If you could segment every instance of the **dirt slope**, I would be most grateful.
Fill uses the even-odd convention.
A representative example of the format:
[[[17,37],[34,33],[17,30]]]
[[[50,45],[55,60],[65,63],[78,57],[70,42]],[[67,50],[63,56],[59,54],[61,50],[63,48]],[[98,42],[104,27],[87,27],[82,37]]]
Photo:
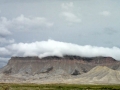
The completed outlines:
[[[73,82],[79,84],[77,83],[91,84],[120,84],[120,71],[114,70],[111,69],[105,66],[97,66],[95,67],[88,72],[77,77],[78,78],[72,79],[72,82],[71,81],[71,80],[70,78],[67,82],[69,83],[74,83]]]

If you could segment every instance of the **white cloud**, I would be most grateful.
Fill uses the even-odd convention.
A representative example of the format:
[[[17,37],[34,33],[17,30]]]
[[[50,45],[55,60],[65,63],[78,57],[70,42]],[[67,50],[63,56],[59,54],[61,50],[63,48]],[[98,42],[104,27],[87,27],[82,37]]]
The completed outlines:
[[[24,30],[22,31],[29,30],[35,30],[37,27],[37,31],[40,27],[49,27],[53,26],[53,23],[48,21],[46,18],[42,17],[26,17],[23,15],[19,16],[15,18],[11,19],[10,20],[5,17],[1,17],[0,20],[0,44],[3,43],[1,44],[7,43],[5,44],[9,43],[7,44],[12,43],[14,43],[14,39],[6,39],[7,36],[11,35],[13,30]]]
[[[70,12],[62,12],[62,14],[61,15],[68,21],[72,23],[77,23],[81,22],[81,19],[80,19],[74,14]]]
[[[1,37],[0,38],[0,44],[8,44],[16,42],[15,41],[14,39],[8,39]]]
[[[1,26],[2,24],[1,28],[3,28],[5,32],[6,31],[8,34],[9,32],[10,29],[14,30],[12,29],[17,30],[31,30],[31,28],[47,27],[49,27],[53,26],[53,23],[48,21],[46,18],[42,17],[26,17],[23,15],[21,15],[17,17],[10,20],[6,19],[8,18],[2,17],[1,20]]]
[[[37,56],[41,57],[52,56],[56,55],[57,56],[70,55],[74,55],[86,57],[90,57],[103,56],[109,56],[114,58],[118,60],[120,60],[120,48],[114,47],[113,48],[99,47],[87,45],[83,46],[70,43],[61,42],[52,40],[48,40],[48,41],[35,42],[29,43],[24,43],[12,44],[8,46],[7,47],[2,49],[1,47],[0,52],[4,52],[3,54],[10,52],[12,56]],[[5,49],[5,53],[4,51]]]
[[[11,33],[11,32],[4,27],[5,26],[0,26],[0,36],[4,37],[12,34]]]
[[[37,27],[42,26],[47,26],[48,27],[53,26],[53,23],[47,21],[47,19],[43,17],[26,17],[23,15],[22,15],[18,17],[13,19],[11,22],[11,23],[16,25],[16,23],[19,27],[19,25],[22,26],[22,25],[28,27],[36,27],[39,26]]]
[[[101,14],[99,15],[108,16],[112,14],[108,11],[103,11],[99,13]]]
[[[9,55],[10,55],[10,54],[9,50],[4,47],[0,47],[0,56],[4,56],[2,57]]]
[[[6,18],[2,17],[0,19],[0,36],[7,36],[11,34],[11,32],[7,29],[6,24],[8,23]]]
[[[64,9],[69,9],[73,7],[73,5],[74,7],[73,2],[68,2],[70,3],[62,3],[61,7]]]
[[[74,6],[73,2],[68,2],[70,3],[62,3],[61,8],[62,6],[63,10],[61,14],[62,17],[63,15],[63,18],[67,21],[68,21],[69,24],[76,23],[82,22],[81,21],[81,20],[76,14],[72,12],[72,9],[74,9]]]
[[[6,37],[12,34],[6,26],[7,26],[9,22],[5,17],[1,17],[0,20],[0,45],[7,44],[14,43],[14,39],[7,39]]]

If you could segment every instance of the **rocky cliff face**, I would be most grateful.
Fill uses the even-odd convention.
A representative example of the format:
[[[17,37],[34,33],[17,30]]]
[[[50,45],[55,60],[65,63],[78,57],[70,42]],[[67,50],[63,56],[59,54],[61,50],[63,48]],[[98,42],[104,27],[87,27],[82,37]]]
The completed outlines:
[[[12,75],[13,74],[27,74],[32,75],[44,73],[54,73],[60,70],[61,70],[70,75],[80,75],[89,71],[94,67],[99,65],[104,66],[106,66],[112,69],[116,70],[120,68],[120,62],[110,57],[93,57],[89,58],[87,57],[71,56],[65,55],[64,57],[60,57],[54,56],[45,57],[41,59],[40,58],[35,56],[36,57],[12,57],[9,61],[8,63],[5,67],[4,66],[0,72],[6,74]]]
[[[110,84],[112,80],[112,83],[116,84],[120,84],[120,76],[119,78],[120,72],[120,62],[110,57],[91,57],[89,58],[87,57],[71,56],[66,55],[62,57],[53,56],[45,57],[40,59],[39,57],[12,57],[9,61],[7,65],[1,69],[0,70],[0,82],[3,83],[40,83],[44,84],[49,83],[66,83],[89,84],[93,83],[92,84],[100,83],[101,84],[106,83]]]

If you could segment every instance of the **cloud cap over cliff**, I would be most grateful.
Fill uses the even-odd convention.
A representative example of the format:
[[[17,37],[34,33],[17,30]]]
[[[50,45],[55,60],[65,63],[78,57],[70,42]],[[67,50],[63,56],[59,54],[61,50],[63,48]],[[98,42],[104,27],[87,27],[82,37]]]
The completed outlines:
[[[95,46],[87,45],[82,46],[80,45],[69,43],[57,41],[49,39],[50,40],[44,41],[38,41],[30,43],[22,43],[12,44],[6,47],[5,49],[7,52],[9,54],[13,56],[37,56],[41,57],[52,56],[60,56],[62,57],[64,55],[73,55],[85,57],[89,57],[104,56],[109,56],[114,58],[118,60],[120,60],[120,48],[116,47],[109,48],[105,47],[99,47]]]

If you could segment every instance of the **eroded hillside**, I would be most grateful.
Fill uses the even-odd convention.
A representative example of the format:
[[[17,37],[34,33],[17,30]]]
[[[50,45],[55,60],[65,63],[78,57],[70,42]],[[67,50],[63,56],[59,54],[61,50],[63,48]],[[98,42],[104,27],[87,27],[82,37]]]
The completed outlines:
[[[97,75],[102,78],[104,75],[105,73],[106,77],[109,75],[106,75],[106,71],[98,74],[95,74],[96,73],[100,71],[98,70],[94,71],[90,71],[97,66],[106,66],[107,68],[111,68],[111,70],[119,70],[120,66],[120,62],[110,57],[88,57],[70,56],[66,55],[62,57],[54,56],[52,56],[41,58],[34,56],[36,57],[12,57],[9,61],[7,65],[0,70],[1,75],[0,78],[1,78],[0,81],[3,82],[17,82],[15,81],[24,82],[37,82],[41,81],[46,82],[52,82],[52,80],[56,82],[66,81],[67,79],[71,79],[85,77],[86,75],[86,78],[93,78]],[[103,68],[102,68],[103,71],[107,69]],[[88,72],[91,76],[87,75]],[[89,73],[92,72],[94,73]]]

